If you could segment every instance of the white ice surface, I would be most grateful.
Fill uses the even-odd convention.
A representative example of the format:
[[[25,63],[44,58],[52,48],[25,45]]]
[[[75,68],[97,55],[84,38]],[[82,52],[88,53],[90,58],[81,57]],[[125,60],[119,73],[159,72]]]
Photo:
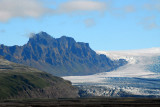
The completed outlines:
[[[105,54],[105,55],[113,60],[122,59],[126,59],[128,62],[128,64],[117,69],[117,70],[109,72],[105,72],[92,75],[84,76],[67,76],[63,77],[64,79],[69,80],[74,84],[81,83],[101,83],[105,82],[103,80],[108,77],[130,77],[147,78],[156,78],[160,77],[160,75],[152,72],[148,70],[145,68],[146,66],[154,63],[153,58],[157,56],[160,56],[160,48],[153,48],[149,49],[136,50],[120,51],[97,51],[97,54]]]

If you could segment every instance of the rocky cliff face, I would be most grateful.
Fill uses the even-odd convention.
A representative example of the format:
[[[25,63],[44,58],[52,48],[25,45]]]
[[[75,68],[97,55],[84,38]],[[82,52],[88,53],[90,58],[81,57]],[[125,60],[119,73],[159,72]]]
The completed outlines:
[[[8,61],[1,58],[0,59],[0,99],[13,99],[38,98],[74,98],[79,97],[78,93],[78,89],[71,85],[71,82],[64,80],[63,79],[44,72],[40,71],[36,69],[25,66]]]
[[[97,55],[95,51],[94,51],[90,48],[88,43],[78,42],[77,42],[72,38],[64,36],[60,38],[56,39],[44,32],[39,32],[41,33],[35,34],[29,39],[28,43],[22,46],[15,46],[7,47],[9,46],[0,45],[0,55],[4,56],[6,58],[5,59],[18,63],[24,64],[50,73],[54,75],[62,76],[71,75],[86,75],[91,74],[108,71],[112,70],[127,63],[126,61],[122,59],[115,61],[113,61],[108,58],[104,55]]]

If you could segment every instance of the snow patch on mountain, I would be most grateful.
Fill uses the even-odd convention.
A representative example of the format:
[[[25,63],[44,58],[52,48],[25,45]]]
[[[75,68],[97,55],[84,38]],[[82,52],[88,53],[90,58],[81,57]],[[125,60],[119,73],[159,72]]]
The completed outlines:
[[[130,64],[134,64],[140,61],[144,60],[146,57],[149,58],[156,56],[159,56],[160,54],[160,48],[151,48],[149,49],[134,50],[118,51],[96,51],[98,55],[99,54],[103,54],[112,59],[113,60],[122,59],[126,59]]]

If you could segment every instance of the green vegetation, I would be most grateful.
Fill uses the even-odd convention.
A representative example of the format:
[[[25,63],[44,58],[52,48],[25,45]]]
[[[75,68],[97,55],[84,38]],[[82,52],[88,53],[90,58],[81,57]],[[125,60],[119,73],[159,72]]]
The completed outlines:
[[[41,71],[37,70],[37,69],[22,65],[11,62],[6,60],[2,58],[0,58],[0,99],[21,99],[40,98],[64,98],[70,98],[78,97],[78,90],[74,87],[73,87],[69,81],[63,80],[63,79]]]
[[[61,78],[54,76],[53,76],[50,74],[42,72],[0,72],[0,99],[19,99],[24,98],[22,99],[35,98],[63,98],[78,97],[78,90],[74,87],[73,87],[69,81],[64,80]]]
[[[1,99],[6,98],[10,96],[12,96],[17,95],[19,91],[21,91],[29,89],[31,90],[35,88],[42,88],[46,87],[50,85],[46,78],[47,78],[48,74],[44,73],[36,73],[38,72],[34,73],[32,72],[26,73],[12,72],[6,73],[2,72],[4,73],[0,73],[0,97]]]

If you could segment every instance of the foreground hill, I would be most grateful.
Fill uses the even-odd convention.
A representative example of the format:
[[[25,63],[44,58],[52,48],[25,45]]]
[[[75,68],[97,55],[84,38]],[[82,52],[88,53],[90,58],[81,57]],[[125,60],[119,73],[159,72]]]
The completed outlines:
[[[0,55],[4,56],[7,60],[23,64],[37,68],[37,69],[45,71],[50,73],[54,75],[62,76],[71,75],[85,75],[109,71],[117,68],[120,66],[124,65],[128,62],[122,59],[121,59],[114,61],[111,60],[104,55],[99,55],[94,51],[90,48],[88,43],[77,42],[72,38],[63,36],[60,38],[56,39],[44,32],[40,32],[39,34],[35,34],[29,39],[28,43],[22,46],[8,46],[0,45]]]
[[[61,78],[53,76],[50,74],[45,73],[36,69],[24,66],[19,64],[13,63],[3,59],[4,58],[0,58],[0,99],[7,99],[32,98],[73,98],[78,97],[78,90],[74,87],[73,87],[69,81],[66,81]]]

